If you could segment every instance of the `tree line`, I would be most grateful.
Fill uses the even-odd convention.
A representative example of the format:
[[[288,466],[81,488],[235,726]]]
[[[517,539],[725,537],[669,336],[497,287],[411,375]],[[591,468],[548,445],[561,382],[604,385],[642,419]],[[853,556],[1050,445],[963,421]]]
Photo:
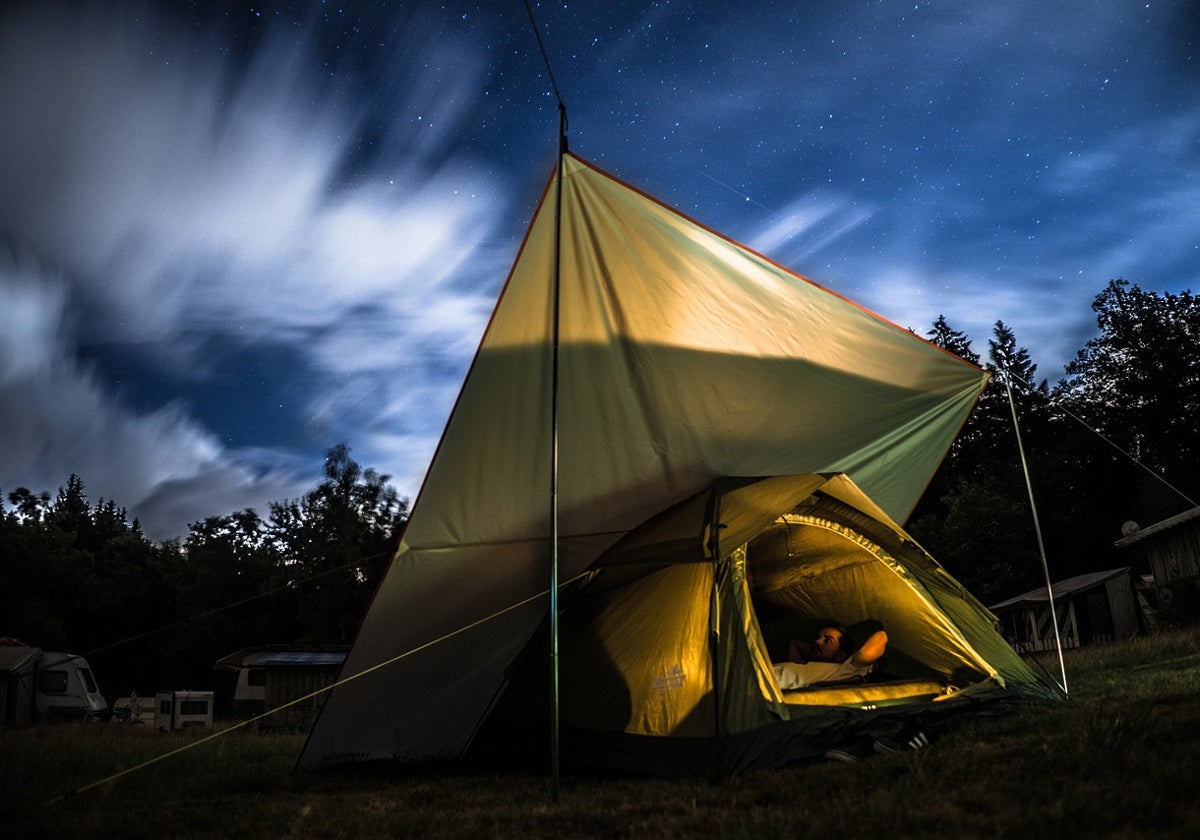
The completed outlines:
[[[208,686],[215,659],[252,644],[348,644],[394,549],[410,509],[385,477],[356,463],[343,443],[326,452],[323,482],[299,499],[271,503],[265,520],[252,508],[191,523],[187,537],[156,545],[114,500],[88,501],[82,479],[72,475],[54,498],[18,487],[0,505],[0,630],[37,646],[86,653],[112,692]],[[1053,579],[1132,564],[1133,560],[1113,548],[1123,522],[1133,519],[1146,526],[1192,506],[1183,497],[1200,498],[1196,463],[1200,417],[1200,302],[1192,295],[1149,292],[1115,279],[1093,300],[1099,334],[1084,345],[1055,384],[1037,378],[1037,365],[1009,327],[997,321],[983,358],[970,337],[939,316],[926,334],[933,343],[993,373],[993,378],[908,522],[908,531],[986,604],[1041,585],[1042,571],[1024,472],[1028,468]],[[1012,420],[1015,409],[1026,458],[1023,465]]]
[[[389,483],[389,477],[361,467],[342,443],[326,452],[323,482],[300,498],[271,503],[265,520],[252,508],[191,523],[187,537],[156,544],[145,537],[136,519],[130,524],[126,510],[110,499],[89,503],[83,481],[73,474],[54,497],[20,488],[8,494],[9,507],[0,506],[0,610],[5,634],[45,649],[59,649],[86,655],[110,693],[147,692],[162,688],[208,688],[215,660],[242,648],[263,644],[349,644],[408,516],[408,503]]]
[[[1188,290],[1179,294],[1150,292],[1119,278],[1110,282],[1092,301],[1098,332],[1066,367],[1066,376],[1052,385],[1037,376],[1037,365],[1003,322],[996,322],[985,360],[974,350],[972,340],[939,317],[928,335],[932,342],[988,370],[994,376],[907,524],[909,532],[985,603],[993,603],[1044,584],[1025,472],[1029,473],[1052,580],[1136,563],[1136,559],[1114,547],[1125,521],[1147,526],[1192,507],[1200,496],[1200,475],[1196,470],[1200,420],[1200,300]],[[1022,461],[1013,419],[1014,405],[1026,458]]]

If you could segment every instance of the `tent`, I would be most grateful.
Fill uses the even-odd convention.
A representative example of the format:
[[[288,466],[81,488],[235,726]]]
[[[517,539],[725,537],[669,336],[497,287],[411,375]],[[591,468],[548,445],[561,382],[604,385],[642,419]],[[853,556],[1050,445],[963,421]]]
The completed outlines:
[[[724,477],[769,478],[788,486],[802,476],[849,475],[872,519],[894,525],[910,513],[987,381],[986,372],[703,226],[571,154],[565,154],[534,216],[421,488],[401,544],[376,593],[342,672],[302,752],[300,767],[379,758],[411,759],[464,753],[489,716],[518,693],[510,676],[547,614],[552,540],[557,544],[558,580],[581,582],[610,549],[630,550],[645,523],[716,486]],[[661,596],[715,620],[721,597],[694,598],[697,587],[711,586],[726,559],[719,551],[704,562],[670,563],[648,581],[692,575],[690,594]],[[998,686],[1007,670],[1030,682],[1026,671],[961,649],[966,662]],[[680,671],[661,674],[666,683],[706,686],[701,656],[679,660]],[[987,613],[963,596],[944,611],[951,626]],[[812,494],[817,485],[787,491],[782,507],[771,501],[768,524]],[[624,644],[636,650],[653,621],[624,628]],[[565,663],[574,655],[567,641],[559,652]],[[690,635],[686,644],[712,647]],[[646,556],[635,567],[661,563]],[[850,608],[829,604],[838,617]]]
[[[566,767],[591,772],[636,771],[663,774],[710,771],[719,776],[819,756],[829,749],[859,740],[862,733],[887,734],[902,716],[921,714],[928,725],[997,700],[1054,697],[994,629],[994,618],[844,475],[726,478],[643,524],[603,554],[561,600],[561,758]],[[547,639],[542,631],[509,670],[507,688],[470,743],[467,755],[493,764],[543,766],[549,753]],[[781,691],[772,669],[792,637],[808,638],[833,614],[862,637],[881,624],[890,633],[886,668],[866,681]]]

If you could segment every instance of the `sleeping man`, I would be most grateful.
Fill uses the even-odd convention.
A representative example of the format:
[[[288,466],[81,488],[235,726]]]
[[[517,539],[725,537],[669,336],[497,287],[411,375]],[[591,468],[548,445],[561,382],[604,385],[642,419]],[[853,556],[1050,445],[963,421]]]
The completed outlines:
[[[798,689],[819,683],[851,681],[869,673],[872,667],[884,654],[888,637],[883,630],[876,631],[856,650],[854,641],[842,626],[830,625],[821,628],[812,642],[793,640],[789,645],[789,661],[774,664],[775,674],[781,690]]]

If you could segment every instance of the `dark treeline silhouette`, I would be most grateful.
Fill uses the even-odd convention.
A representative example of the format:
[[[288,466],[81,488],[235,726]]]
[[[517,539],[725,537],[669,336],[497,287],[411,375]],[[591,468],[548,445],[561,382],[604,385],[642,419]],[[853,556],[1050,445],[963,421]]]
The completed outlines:
[[[408,505],[381,475],[357,465],[342,444],[327,452],[324,482],[301,498],[271,504],[266,518],[249,509],[192,523],[185,539],[152,544],[112,499],[88,503],[83,481],[73,474],[55,498],[18,487],[0,503],[0,631],[41,647],[88,654],[111,699],[131,691],[208,687],[216,658],[251,645],[306,643],[324,645],[349,643],[407,519]],[[1115,279],[1093,301],[1100,334],[1081,349],[1056,385],[1037,379],[1037,365],[1007,325],[997,322],[984,359],[973,349],[973,340],[939,316],[928,335],[934,343],[994,373],[989,385],[907,524],[911,534],[986,604],[1043,584],[1043,576],[1006,385],[1011,385],[1053,578],[1133,564],[1133,558],[1114,549],[1123,521],[1134,520],[1146,526],[1191,506],[1147,470],[1153,470],[1191,498],[1200,497],[1196,464],[1200,413],[1200,304],[1191,293],[1157,294]]]
[[[1045,584],[1005,380],[1011,385],[1052,580],[1128,565],[1137,566],[1136,557],[1114,548],[1126,520],[1146,526],[1192,507],[1185,497],[1200,499],[1200,474],[1195,470],[1200,422],[1200,300],[1188,292],[1169,294],[1147,292],[1120,279],[1112,281],[1093,301],[1099,332],[1068,365],[1065,377],[1052,386],[1037,377],[1037,365],[1005,324],[997,322],[984,360],[972,349],[972,340],[939,317],[928,335],[934,343],[992,372],[993,378],[909,521],[907,530],[986,604]]]
[[[253,508],[192,523],[186,538],[158,544],[146,540],[136,520],[129,524],[126,510],[107,500],[89,503],[81,477],[72,475],[54,498],[20,488],[8,494],[9,507],[0,507],[0,632],[40,647],[87,654],[110,700],[133,691],[143,694],[164,688],[208,688],[215,659],[244,647],[268,644],[348,644],[405,522],[409,506],[388,483],[389,477],[357,465],[344,444],[327,451],[322,483],[299,499],[272,503],[265,521]]]

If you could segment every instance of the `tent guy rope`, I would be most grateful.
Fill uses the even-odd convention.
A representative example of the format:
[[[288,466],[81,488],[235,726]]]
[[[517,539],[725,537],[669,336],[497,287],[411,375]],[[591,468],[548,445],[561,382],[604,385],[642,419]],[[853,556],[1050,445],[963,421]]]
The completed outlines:
[[[384,556],[383,552],[357,559],[349,563],[317,573],[301,579],[289,582],[261,593],[209,609],[183,619],[91,649],[80,655],[86,657],[118,648],[167,631],[184,627],[208,617],[299,587],[328,576],[362,565],[379,557]]]
[[[263,713],[233,724],[227,727],[147,760],[66,792],[48,801],[46,805],[55,805],[81,794],[160,763],[166,760],[270,717],[284,710],[312,699],[437,645],[531,603],[535,602],[546,596],[547,592],[539,592],[529,597],[388,659],[377,663],[302,696],[291,700]],[[568,586],[591,573],[584,572],[561,585]]]
[[[1092,426],[1052,396],[1047,396],[1048,404],[1074,420],[1165,486],[1192,506],[1197,508],[1200,504],[1172,484],[1163,476],[1142,462],[1132,454],[1120,446],[1099,430]],[[1023,385],[1031,394],[1035,389],[1033,385],[1016,373],[1006,369],[1006,373]]]

